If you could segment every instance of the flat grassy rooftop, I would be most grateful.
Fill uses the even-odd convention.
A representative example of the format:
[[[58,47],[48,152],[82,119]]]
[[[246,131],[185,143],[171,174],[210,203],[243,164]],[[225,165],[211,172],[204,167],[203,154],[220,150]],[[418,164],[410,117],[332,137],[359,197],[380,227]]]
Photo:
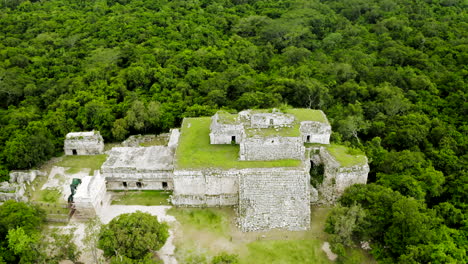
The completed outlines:
[[[180,169],[193,169],[210,168],[208,167],[225,169],[236,168],[257,168],[280,167],[297,167],[301,165],[301,160],[287,160],[265,161],[239,161],[239,145],[211,145],[209,136],[210,130],[210,117],[203,117],[201,118],[185,118],[182,124],[178,148],[177,147],[175,166]]]
[[[342,145],[337,145],[333,144],[326,147],[329,152],[341,165],[345,167],[349,167],[357,165],[364,165],[367,161],[365,154],[360,151],[361,150],[351,149]]]
[[[285,113],[292,114],[295,116],[298,122],[307,121],[315,121],[323,123],[329,124],[328,120],[324,114],[321,110],[307,109],[298,108],[294,108],[292,109],[288,109],[284,111]]]

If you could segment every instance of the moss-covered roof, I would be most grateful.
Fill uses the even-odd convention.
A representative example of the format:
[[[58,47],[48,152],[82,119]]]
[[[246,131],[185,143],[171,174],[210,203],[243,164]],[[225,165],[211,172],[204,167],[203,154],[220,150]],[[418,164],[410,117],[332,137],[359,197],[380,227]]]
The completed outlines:
[[[307,121],[315,121],[323,123],[330,124],[329,123],[324,113],[320,110],[308,109],[298,108],[294,108],[292,109],[288,109],[284,111],[284,113],[293,114],[298,122]]]
[[[222,124],[235,124],[239,121],[237,120],[238,114],[232,114],[222,110],[217,112],[218,116],[218,122]]]
[[[273,137],[277,136],[286,137],[299,137],[301,134],[299,129],[300,125],[299,123],[295,122],[291,127],[267,128],[251,128],[245,129],[245,130],[247,137],[252,137],[256,136],[263,137]]]
[[[209,132],[210,128],[210,117],[203,117],[201,118],[185,118],[182,125],[180,138],[178,147],[176,151],[175,167],[179,169],[191,169],[214,168],[230,169],[231,168],[257,168],[280,167],[296,167],[301,166],[301,160],[291,160],[259,161],[238,161],[239,149],[239,145],[215,145],[210,144]]]
[[[326,148],[331,155],[344,167],[350,167],[358,165],[364,165],[367,161],[367,159],[365,155],[362,151],[354,149],[349,148],[345,146],[333,144],[331,145],[326,146]]]

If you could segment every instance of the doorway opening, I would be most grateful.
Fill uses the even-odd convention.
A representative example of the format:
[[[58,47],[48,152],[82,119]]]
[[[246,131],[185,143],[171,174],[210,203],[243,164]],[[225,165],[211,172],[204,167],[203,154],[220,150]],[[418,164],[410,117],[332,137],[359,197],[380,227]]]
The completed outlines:
[[[232,136],[231,139],[231,143],[234,144],[236,143],[236,136]]]
[[[77,150],[76,149],[72,149],[72,153],[73,155],[77,155]]]
[[[127,188],[127,182],[124,182],[122,183],[124,188]]]
[[[168,187],[168,183],[166,182],[162,182],[162,186],[164,190],[165,189]]]
[[[310,142],[310,135],[308,135],[307,138],[306,142]]]
[[[141,188],[142,187],[142,183],[141,182],[137,182],[136,184],[137,188]]]

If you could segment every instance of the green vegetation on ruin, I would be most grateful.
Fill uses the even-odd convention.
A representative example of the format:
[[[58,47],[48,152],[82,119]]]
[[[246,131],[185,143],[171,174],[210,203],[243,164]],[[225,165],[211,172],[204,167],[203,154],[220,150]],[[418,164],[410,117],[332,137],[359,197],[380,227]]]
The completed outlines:
[[[307,121],[315,121],[328,124],[329,123],[328,121],[322,112],[322,111],[318,110],[301,108],[290,108],[292,109],[287,109],[283,112],[290,114],[293,114],[296,118],[298,122]]]
[[[165,205],[170,205],[169,199],[173,191],[153,190],[144,190],[142,191],[114,191],[113,196],[112,205],[142,205],[146,206]]]
[[[280,263],[285,264],[308,263],[334,263],[329,261],[321,248],[324,242],[328,240],[328,235],[323,231],[326,218],[330,208],[311,207],[311,230],[294,232],[281,230],[273,230],[262,232],[253,232],[243,233],[235,226],[235,208],[170,208],[167,213],[174,216],[180,224],[175,232],[176,257],[180,263],[209,263],[212,257],[226,251],[231,254],[238,255],[239,264],[251,264],[253,259],[258,264]],[[359,249],[352,249],[351,253],[356,261],[356,263],[376,263]]]
[[[64,156],[62,160],[55,165],[57,166],[66,167],[70,168],[66,172],[70,174],[77,173],[86,168],[90,169],[89,175],[93,175],[94,170],[99,170],[106,159],[107,155],[103,154],[101,155],[68,155]]]
[[[186,169],[191,168],[195,169],[215,167],[224,169],[235,168],[254,168],[277,167],[297,167],[301,165],[301,160],[287,160],[265,161],[239,161],[239,145],[215,145],[210,144],[209,132],[210,122],[210,117],[204,117],[202,118],[186,118],[183,123],[181,129],[181,135],[179,141],[179,145],[176,152],[176,164],[179,169]]]
[[[218,117],[218,122],[222,124],[236,124],[237,120],[238,114],[232,114],[222,110],[217,112],[219,119]]]
[[[257,136],[262,137],[278,137],[276,136],[285,137],[297,137],[301,136],[300,130],[299,129],[300,125],[299,123],[295,123],[290,127],[284,127],[272,128],[274,127],[266,128],[253,128],[245,129],[245,130],[247,137],[253,137]]]
[[[357,165],[362,165],[366,163],[367,161],[365,154],[361,151],[356,149],[349,148],[345,146],[341,145],[332,144],[326,147],[329,152],[341,165],[345,167],[349,167]]]

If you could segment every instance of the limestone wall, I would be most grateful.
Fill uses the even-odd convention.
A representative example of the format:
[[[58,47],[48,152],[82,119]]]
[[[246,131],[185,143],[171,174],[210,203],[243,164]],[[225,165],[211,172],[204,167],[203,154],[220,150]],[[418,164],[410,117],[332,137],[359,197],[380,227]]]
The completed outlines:
[[[102,154],[104,149],[104,141],[101,135],[96,131],[89,132],[75,132],[67,134],[64,144],[64,149],[65,155],[91,155]],[[76,151],[76,153],[73,152]]]
[[[242,123],[224,124],[218,122],[218,116],[217,114],[212,117],[210,128],[210,144],[231,144],[234,138],[236,145],[240,143],[244,135],[244,129]]]
[[[175,151],[178,145],[180,134],[180,133],[179,129],[171,129],[170,131],[170,135],[169,139],[168,146],[171,150],[171,151]]]
[[[173,179],[174,183],[174,191],[172,199],[172,203],[177,206],[226,206],[238,204],[238,179],[240,174],[238,170],[203,169],[205,170],[175,170]]]
[[[240,147],[240,152],[239,154],[240,160],[268,160],[291,159],[303,159],[305,149],[302,142],[300,137],[281,137],[276,136],[272,137],[259,137],[245,138],[243,142],[241,142]]]
[[[290,114],[276,113],[256,113],[251,115],[251,127],[254,128],[259,128],[280,127],[291,126],[296,118],[294,116]]]
[[[304,230],[309,228],[310,224],[310,200],[309,175],[304,168],[297,168],[293,169],[283,168],[264,168],[260,169],[248,169],[242,170],[242,176],[239,183],[239,216],[238,223],[241,230],[245,231],[268,230],[266,229],[280,228],[290,230]]]
[[[329,124],[321,123],[322,122],[308,121],[304,121],[302,123],[301,121],[300,129],[303,143],[304,142],[311,143],[330,144],[331,127]]]
[[[320,158],[324,165],[324,176],[322,184],[318,188],[319,199],[318,203],[325,204],[331,204],[336,202],[337,200],[343,193],[346,188],[354,184],[366,184],[369,171],[369,167],[367,163],[346,167],[342,166],[323,146],[320,151]]]
[[[78,187],[76,193],[74,196],[74,205],[76,210],[74,215],[79,218],[91,218],[96,216],[97,212],[101,210],[109,202],[106,196],[106,185],[104,177],[100,175],[99,171],[95,171],[94,176],[87,176],[82,179],[82,183]]]

